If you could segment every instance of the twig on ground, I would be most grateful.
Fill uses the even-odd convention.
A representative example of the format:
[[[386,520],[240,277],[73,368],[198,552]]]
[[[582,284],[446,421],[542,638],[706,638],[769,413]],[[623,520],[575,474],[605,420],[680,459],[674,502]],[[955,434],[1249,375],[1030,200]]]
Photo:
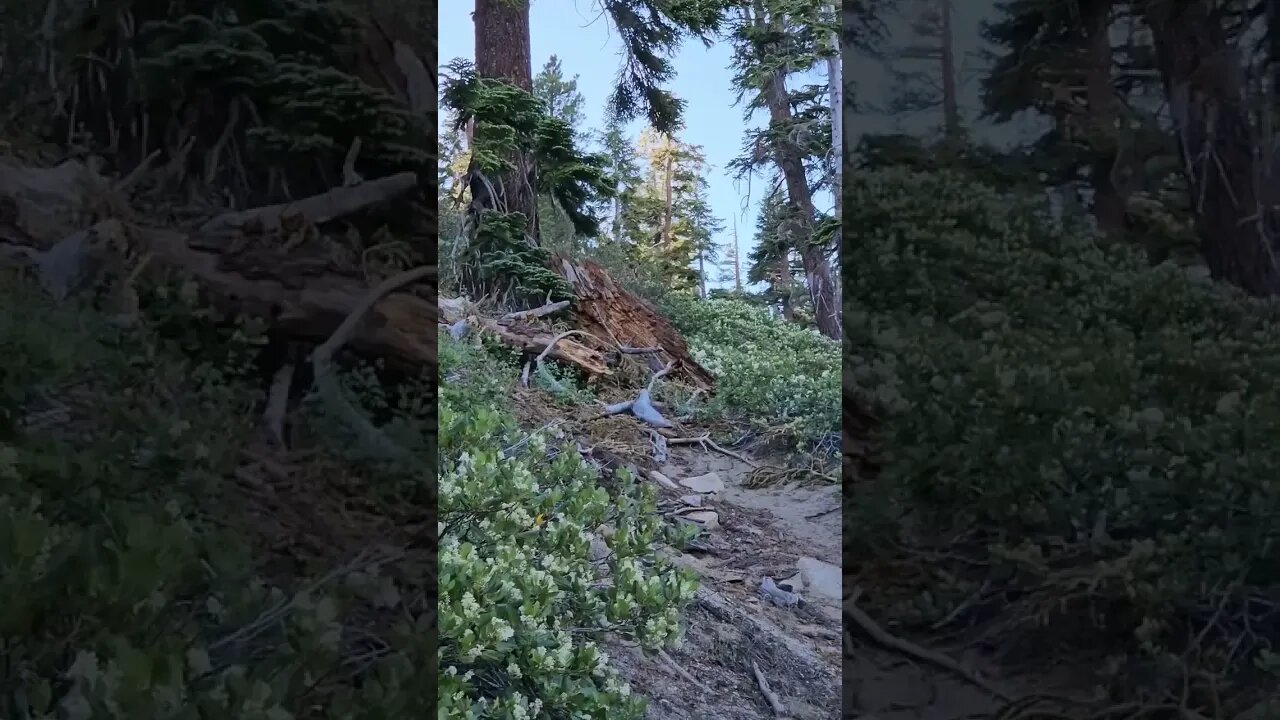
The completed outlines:
[[[937,631],[953,622],[957,618],[971,607],[980,599],[984,596],[990,586],[990,580],[984,580],[980,587],[959,604],[949,613],[943,618],[937,621],[930,626],[930,630]]]
[[[664,650],[659,650],[658,655],[673,670],[684,679],[710,694],[714,694],[713,690],[686,671],[681,665]]]
[[[875,642],[882,646],[949,671],[1003,701],[1011,700],[1010,696],[1002,690],[952,659],[940,653],[923,648],[911,642],[890,634],[879,626],[874,620],[851,601],[844,604],[843,611],[844,617],[852,622]]]
[[[777,694],[772,691],[763,673],[756,662],[752,659],[751,664],[754,675],[759,687],[776,715],[781,716],[785,715],[785,708]]]
[[[841,510],[843,508],[839,505],[817,513],[806,515],[804,517],[805,519],[810,520],[819,518]]]
[[[667,438],[668,444],[691,444],[696,443],[702,445],[704,449],[713,449],[725,455],[738,460],[754,468],[760,468],[759,464],[735,452],[722,447],[709,438],[709,434],[704,434],[700,436],[688,438]]]

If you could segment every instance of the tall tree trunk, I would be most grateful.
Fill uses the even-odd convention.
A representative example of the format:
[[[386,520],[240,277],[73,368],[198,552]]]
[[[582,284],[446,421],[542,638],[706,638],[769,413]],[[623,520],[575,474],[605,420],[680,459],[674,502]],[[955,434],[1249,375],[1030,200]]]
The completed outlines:
[[[661,231],[661,240],[663,251],[668,250],[671,245],[671,236],[673,217],[673,165],[674,153],[672,139],[668,136],[666,140],[666,155],[664,165],[664,207]]]
[[[738,236],[736,224],[736,216],[734,216],[733,237],[734,245],[733,254],[734,272],[735,292],[742,293],[742,288],[740,262]]]
[[[1172,114],[1203,251],[1212,277],[1238,285],[1254,296],[1271,296],[1280,288],[1280,278],[1260,206],[1255,150],[1244,102],[1241,63],[1219,20],[1210,10],[1209,3],[1145,0],[1142,8],[1145,21],[1152,31],[1156,58]]]
[[[615,243],[621,242],[622,218],[622,202],[620,196],[620,189],[614,188],[618,192],[613,201],[613,216],[611,226],[611,232],[612,238]]]
[[[707,296],[704,254],[700,252],[698,256],[699,276],[699,297],[705,299]]]
[[[830,87],[830,107],[832,118],[831,148],[832,154],[832,183],[834,203],[833,212],[837,222],[841,222],[842,212],[843,139],[843,100],[842,59],[838,32],[832,32],[830,40],[833,54],[827,61],[828,69],[828,80]],[[834,17],[839,17],[836,6],[830,3],[827,7]]]
[[[954,55],[954,41],[952,23],[952,0],[941,0],[942,27],[940,45],[944,122],[944,131],[948,140],[955,140],[959,138],[962,130],[959,109],[956,71]]]
[[[793,305],[791,301],[792,286],[790,262],[790,252],[785,250],[778,264],[778,278],[774,293],[780,298],[782,305],[782,315],[787,322],[794,322],[795,318]]]
[[[783,174],[790,204],[797,215],[801,229],[799,250],[804,267],[810,298],[813,306],[817,328],[824,336],[839,339],[841,331],[839,307],[829,265],[822,248],[812,242],[813,223],[816,211],[802,162],[793,149],[786,147],[775,148],[775,160]],[[789,126],[792,118],[783,71],[774,71],[767,90],[768,102],[772,122],[781,127]]]
[[[793,146],[779,144],[774,147],[775,161],[783,175],[791,207],[799,222],[798,243],[817,329],[826,336],[837,340],[841,334],[840,307],[830,267],[822,248],[812,242],[813,227],[816,211],[801,157]],[[769,108],[771,124],[780,127],[788,127],[792,120],[790,101],[787,91],[785,69],[780,68],[773,71],[763,90]],[[773,23],[775,30],[781,30],[781,16],[767,17],[761,0],[756,0],[753,4],[755,26],[763,32]],[[782,262],[785,280],[790,281],[789,253],[785,253]],[[790,312],[789,286],[784,311]]]
[[[1124,229],[1124,195],[1114,182],[1113,174],[1119,150],[1116,107],[1112,86],[1113,51],[1110,39],[1111,2],[1096,1],[1085,6],[1088,14],[1084,19],[1088,58],[1086,73],[1086,94],[1091,125],[1090,140],[1094,148],[1094,158],[1089,172],[1093,193],[1093,210],[1100,230],[1113,238]]]
[[[532,94],[529,0],[475,0],[474,12],[476,69],[480,77],[506,81]],[[501,197],[495,199],[495,208],[504,208],[506,212],[522,212],[527,219],[526,240],[535,246],[539,241],[534,185],[535,169],[532,156],[527,153],[519,153],[513,158],[515,169],[494,180],[493,184]]]

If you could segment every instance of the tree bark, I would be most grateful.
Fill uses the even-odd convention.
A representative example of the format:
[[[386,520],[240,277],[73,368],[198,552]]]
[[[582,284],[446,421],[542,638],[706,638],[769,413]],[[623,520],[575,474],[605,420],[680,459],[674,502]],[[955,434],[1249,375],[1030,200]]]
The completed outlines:
[[[532,94],[532,81],[529,12],[529,0],[476,0],[474,13],[476,69],[480,77],[505,81]],[[501,197],[493,199],[496,209],[501,208],[510,213],[521,212],[527,218],[526,239],[532,245],[539,244],[539,237],[534,186],[535,170],[532,155],[528,153],[518,153],[512,160],[515,169],[496,179],[494,185]],[[483,187],[479,196],[473,187],[473,197],[488,196]]]
[[[830,87],[830,108],[832,116],[832,128],[831,141],[832,161],[833,213],[837,222],[841,222],[842,212],[843,146],[843,102],[842,57],[840,50],[839,33],[833,32],[830,39],[833,55],[828,60],[828,80]],[[827,6],[832,14],[836,17],[836,6],[832,4]]]
[[[733,254],[734,272],[735,292],[742,293],[742,288],[740,264],[738,237],[736,223],[736,215],[734,221],[733,230],[734,250]]]
[[[478,74],[482,77],[504,80],[532,94],[532,82],[529,7],[529,0],[476,0],[474,13],[476,66]]]
[[[663,182],[664,198],[664,207],[661,230],[661,247],[665,251],[670,249],[672,239],[671,235],[673,218],[673,176],[674,140],[668,135],[665,139],[666,153],[664,164],[664,178]]]
[[[1086,95],[1092,127],[1091,138],[1095,153],[1090,170],[1090,178],[1093,191],[1093,210],[1099,229],[1113,238],[1124,229],[1124,197],[1120,188],[1116,187],[1113,176],[1118,151],[1117,117],[1111,81],[1113,57],[1109,32],[1110,28],[1111,2],[1097,1],[1086,5],[1085,35],[1088,57],[1086,73]]]
[[[775,292],[781,300],[782,305],[781,312],[784,319],[788,322],[795,322],[794,309],[791,302],[792,280],[789,251],[785,251],[782,257],[778,262],[778,277]]]
[[[805,271],[809,294],[814,310],[816,326],[822,334],[831,338],[839,338],[841,334],[840,312],[829,264],[822,249],[812,242],[813,220],[817,215],[802,161],[794,151],[781,147],[775,149],[777,163],[783,174],[790,202],[797,213],[802,227],[799,250]],[[783,72],[775,71],[767,91],[771,120],[779,126],[789,125],[792,118]],[[789,268],[784,279],[789,276]]]
[[[940,48],[944,120],[944,130],[948,140],[955,140],[960,137],[962,131],[958,103],[958,96],[954,55],[954,43],[952,23],[952,3],[948,0],[941,0],[941,8],[942,24]]]
[[[1173,3],[1166,0],[1147,0],[1142,7],[1145,21],[1152,30],[1156,58],[1173,119],[1206,263],[1213,277],[1237,285],[1253,296],[1271,296],[1280,288],[1280,281],[1259,198],[1258,173],[1248,115],[1244,105],[1241,63],[1219,20],[1204,2]]]
[[[840,308],[829,264],[823,249],[812,242],[813,225],[816,211],[802,160],[795,148],[779,143],[774,148],[775,161],[782,173],[792,209],[797,215],[799,226],[797,249],[803,262],[810,299],[813,306],[816,326],[823,335],[837,340],[841,335]],[[771,124],[777,127],[788,127],[793,119],[784,69],[776,69],[762,89],[769,108]],[[769,23],[779,24],[780,17],[767,18],[761,2],[754,3],[754,24],[763,31]],[[789,264],[785,255],[781,265],[784,282],[790,279]],[[784,305],[784,313],[790,312],[790,301]]]

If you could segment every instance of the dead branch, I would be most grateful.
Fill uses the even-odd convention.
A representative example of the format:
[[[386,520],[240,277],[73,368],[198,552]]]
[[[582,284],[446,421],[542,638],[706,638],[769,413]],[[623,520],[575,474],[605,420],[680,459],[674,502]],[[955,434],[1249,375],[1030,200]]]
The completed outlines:
[[[781,716],[785,716],[785,708],[777,694],[772,691],[763,673],[756,662],[752,659],[751,664],[754,675],[760,689],[776,715]]]
[[[698,687],[709,694],[715,694],[712,689],[693,676],[688,672],[673,658],[664,650],[659,650],[657,655],[673,670],[681,677],[690,683]]]
[[[998,699],[1006,702],[1011,699],[1009,695],[991,683],[949,657],[937,652],[931,651],[889,633],[880,627],[872,618],[851,601],[844,604],[843,611],[845,619],[850,620],[877,644],[948,671],[982,689]]]
[[[551,314],[567,308],[571,304],[569,300],[559,301],[560,302],[550,303],[533,309],[510,313],[501,317],[501,321],[529,320]]]
[[[346,187],[354,186],[363,182],[363,178],[355,171],[355,162],[360,151],[362,142],[360,137],[355,137],[344,159],[342,174],[343,178],[342,184]]]
[[[281,367],[274,376],[269,392],[267,405],[263,415],[264,426],[270,434],[271,439],[275,441],[278,447],[283,448],[287,447],[284,436],[284,421],[288,404],[289,390],[292,383],[295,368],[291,362]]]
[[[240,103],[237,98],[233,98],[228,109],[228,115],[225,125],[215,143],[205,157],[204,182],[207,187],[211,187],[216,179],[221,162],[221,158],[226,147],[233,135],[234,130],[240,119]]]
[[[687,438],[667,438],[669,444],[691,444],[696,443],[702,445],[705,450],[709,448],[730,457],[738,460],[754,468],[760,468],[759,464],[747,458],[740,454],[722,447],[713,441],[707,433],[700,436]]]
[[[127,196],[128,192],[147,174],[155,160],[161,154],[161,150],[157,149],[152,151],[149,155],[123,178],[115,183],[111,189],[122,196]]]
[[[580,330],[570,330],[561,333],[553,338],[547,345],[543,351],[535,358],[534,362],[538,373],[552,388],[556,393],[568,393],[569,391],[560,383],[555,379],[545,367],[543,360],[554,348],[558,342],[570,336],[577,335],[592,337],[590,334]]]
[[[241,228],[250,223],[261,223],[262,230],[268,232],[278,230],[285,215],[299,214],[313,224],[319,224],[360,211],[375,204],[396,198],[418,188],[417,173],[404,172],[348,187],[336,187],[327,192],[290,203],[284,203],[247,210],[224,213],[209,220],[200,227],[199,234],[211,238],[226,238],[238,235]]]
[[[422,266],[398,274],[384,281],[368,293],[362,301],[356,306],[328,340],[313,352],[312,359],[316,386],[323,401],[357,433],[363,447],[385,459],[401,459],[409,456],[409,452],[389,438],[360,412],[343,394],[331,366],[332,356],[353,337],[364,316],[382,299],[393,292],[423,278],[436,274],[436,266]]]
[[[643,422],[655,427],[669,428],[674,426],[654,407],[651,398],[651,390],[658,379],[670,373],[676,364],[673,359],[661,370],[654,374],[645,388],[632,400],[606,405],[601,417],[630,412]]]

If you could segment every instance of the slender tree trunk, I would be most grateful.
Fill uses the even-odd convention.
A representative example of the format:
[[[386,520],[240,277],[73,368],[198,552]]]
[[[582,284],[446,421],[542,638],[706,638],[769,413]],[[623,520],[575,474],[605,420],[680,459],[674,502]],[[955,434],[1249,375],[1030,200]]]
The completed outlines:
[[[666,137],[666,155],[664,163],[664,208],[661,231],[661,241],[664,251],[670,248],[673,217],[673,155],[672,138]]]
[[[790,261],[790,252],[786,250],[778,264],[778,280],[776,285],[775,292],[781,300],[783,317],[788,322],[795,322],[794,309],[791,300],[792,287]]]
[[[707,297],[706,280],[704,257],[703,253],[699,253],[698,257],[699,275],[699,297],[704,299]]]
[[[1156,57],[1179,142],[1198,230],[1211,276],[1237,285],[1254,296],[1271,296],[1280,288],[1280,277],[1260,206],[1254,142],[1244,101],[1241,60],[1228,40],[1220,19],[1211,13],[1208,2],[1173,3],[1166,0],[1145,0],[1142,8],[1145,21],[1152,31]]]
[[[613,214],[611,230],[612,238],[615,243],[621,242],[622,212],[622,202],[619,196],[615,196],[613,203]],[[619,191],[620,196],[619,188],[615,188],[615,191]]]
[[[474,9],[476,69],[480,77],[502,80],[531,93],[532,86],[529,11],[529,0],[476,0]],[[538,244],[539,240],[534,183],[536,179],[533,158],[529,153],[519,153],[513,160],[516,169],[498,178],[490,178],[500,197],[493,199],[495,209],[523,213],[527,219],[526,240],[531,244]]]
[[[1086,94],[1091,125],[1091,139],[1094,149],[1094,158],[1089,172],[1093,193],[1093,210],[1099,229],[1113,238],[1124,230],[1124,197],[1120,188],[1116,187],[1113,174],[1119,150],[1116,106],[1112,86],[1113,51],[1110,39],[1111,2],[1095,2],[1086,5],[1085,30],[1088,58],[1086,73]]]
[[[734,243],[733,254],[734,272],[735,292],[742,293],[742,288],[740,264],[738,236],[736,224],[736,217],[735,215],[733,229],[733,239]]]
[[[842,58],[840,51],[839,32],[833,32],[830,39],[833,55],[827,60],[830,91],[830,107],[832,119],[831,149],[832,153],[832,183],[834,203],[832,212],[839,223],[842,215],[843,136],[843,103]],[[830,3],[827,7],[834,17],[839,17],[836,6]]]
[[[950,140],[955,140],[960,137],[962,131],[959,110],[956,70],[954,55],[954,41],[952,23],[952,0],[941,0],[942,32],[940,48],[945,136]]]

